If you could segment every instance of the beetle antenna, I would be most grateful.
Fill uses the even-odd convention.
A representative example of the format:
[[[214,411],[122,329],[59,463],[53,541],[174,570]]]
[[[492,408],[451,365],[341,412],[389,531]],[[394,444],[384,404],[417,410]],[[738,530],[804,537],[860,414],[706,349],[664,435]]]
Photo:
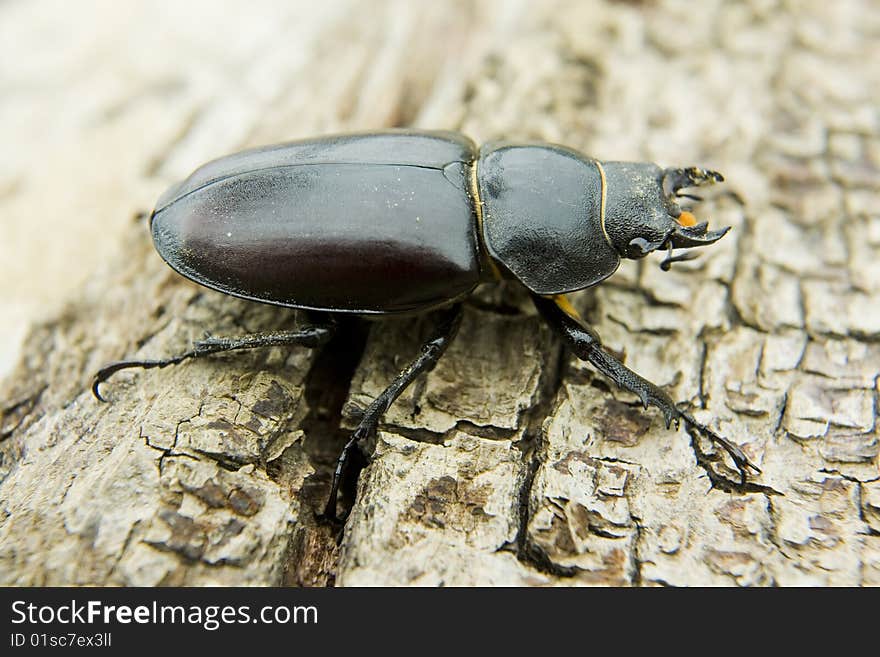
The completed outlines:
[[[660,268],[664,271],[670,271],[672,263],[692,260],[699,257],[699,253],[688,251],[675,256],[673,256],[673,245],[671,241],[669,241],[667,255],[660,264]]]
[[[691,187],[695,187],[724,181],[724,177],[718,172],[711,170],[694,167],[686,168],[669,168],[664,171],[663,178],[663,188],[665,193],[677,193],[681,189]]]

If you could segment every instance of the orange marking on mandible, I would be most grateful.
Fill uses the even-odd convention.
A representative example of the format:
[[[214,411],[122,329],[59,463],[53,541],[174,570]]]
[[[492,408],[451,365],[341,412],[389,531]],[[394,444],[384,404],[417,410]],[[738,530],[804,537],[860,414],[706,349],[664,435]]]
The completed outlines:
[[[696,217],[691,213],[683,210],[677,220],[680,225],[687,227],[693,226],[697,224]]]

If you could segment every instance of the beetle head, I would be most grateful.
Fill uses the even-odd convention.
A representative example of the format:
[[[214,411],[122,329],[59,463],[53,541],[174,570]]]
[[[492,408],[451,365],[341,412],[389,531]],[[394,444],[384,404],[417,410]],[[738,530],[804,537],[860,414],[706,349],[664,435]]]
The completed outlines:
[[[682,210],[677,201],[681,197],[701,200],[697,197],[682,193],[681,189],[724,181],[718,172],[693,167],[663,169],[651,163],[603,162],[606,178],[605,231],[616,251],[624,258],[638,259],[658,249],[689,248],[708,245],[717,241],[727,233],[729,227],[709,232],[707,222],[698,223],[692,213]],[[682,256],[668,257],[661,266],[666,270],[672,262],[693,258],[689,252]]]

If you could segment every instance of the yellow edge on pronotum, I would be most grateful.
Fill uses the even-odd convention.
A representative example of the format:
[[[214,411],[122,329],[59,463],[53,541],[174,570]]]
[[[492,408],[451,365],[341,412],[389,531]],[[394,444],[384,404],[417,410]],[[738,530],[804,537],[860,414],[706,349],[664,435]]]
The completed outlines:
[[[601,190],[600,213],[600,226],[603,234],[608,244],[613,248],[613,245],[606,228],[606,220],[605,216],[606,212],[607,185],[607,181],[604,169],[602,165],[598,160],[594,160],[601,179]]]
[[[477,172],[477,168],[478,158],[473,161],[471,167],[470,186],[477,219],[478,231],[478,239],[479,247],[484,259],[489,265],[496,280],[501,281],[503,277],[500,271],[487,251],[485,244],[484,221],[483,206],[479,191]]]

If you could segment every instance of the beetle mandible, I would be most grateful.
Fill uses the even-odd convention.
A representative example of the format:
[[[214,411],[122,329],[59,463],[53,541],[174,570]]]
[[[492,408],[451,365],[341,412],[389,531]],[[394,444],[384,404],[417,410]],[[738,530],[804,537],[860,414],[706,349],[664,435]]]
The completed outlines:
[[[681,190],[724,180],[718,172],[697,168],[662,168],[652,163],[602,162],[557,144],[496,142],[478,148],[469,138],[453,132],[398,130],[324,137],[248,150],[209,162],[161,196],[150,218],[152,237],[159,254],[175,271],[202,285],[237,297],[310,311],[314,324],[297,330],[200,340],[188,351],[162,360],[124,360],[108,364],[93,377],[92,393],[103,401],[99,385],[124,367],[159,368],[218,352],[276,345],[319,347],[332,336],[334,313],[380,315],[436,310],[436,329],[419,354],[368,407],[338,459],[324,515],[336,519],[337,489],[352,449],[376,430],[383,413],[414,379],[434,366],[458,331],[462,300],[481,282],[512,278],[526,287],[538,311],[577,356],[663,414],[667,426],[683,422],[727,451],[745,483],[748,468],[761,472],[738,447],[678,408],[664,391],[627,368],[602,346],[601,340],[569,304],[564,294],[596,285],[614,273],[622,258],[637,259],[659,249],[669,249],[661,267],[692,257],[692,252],[672,256],[673,249],[706,246],[722,238],[728,229],[710,231],[676,203],[680,197],[700,199]]]

